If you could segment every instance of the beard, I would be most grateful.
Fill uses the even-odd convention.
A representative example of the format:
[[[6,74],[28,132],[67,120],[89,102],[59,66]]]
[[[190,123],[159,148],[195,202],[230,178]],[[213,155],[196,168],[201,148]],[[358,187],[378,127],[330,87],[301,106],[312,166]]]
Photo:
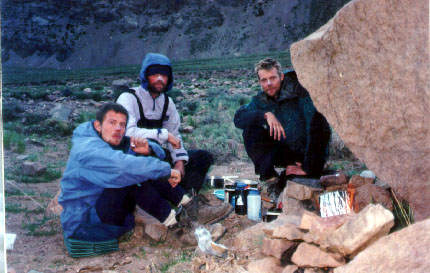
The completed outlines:
[[[151,93],[155,93],[160,94],[165,92],[167,88],[167,84],[161,83],[162,86],[156,86],[148,83],[148,89]],[[156,82],[158,83],[154,83],[156,84],[160,84],[160,82]]]

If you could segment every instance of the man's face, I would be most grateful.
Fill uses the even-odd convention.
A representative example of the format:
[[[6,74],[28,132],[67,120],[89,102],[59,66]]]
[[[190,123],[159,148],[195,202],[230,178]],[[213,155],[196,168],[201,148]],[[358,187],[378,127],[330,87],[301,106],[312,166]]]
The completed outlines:
[[[126,115],[111,110],[106,113],[104,120],[101,124],[97,119],[94,123],[94,126],[101,136],[104,141],[114,146],[116,146],[120,144],[123,137],[124,137],[125,133],[127,120],[126,119]]]
[[[161,74],[155,74],[147,77],[148,83],[148,87],[149,91],[156,93],[161,93],[165,91],[167,87],[168,80],[168,76]]]
[[[260,84],[264,92],[270,97],[277,97],[279,93],[281,87],[281,83],[283,79],[284,75],[279,76],[278,72],[275,66],[273,68],[269,70],[265,70],[263,69],[258,71],[259,80],[259,84]]]

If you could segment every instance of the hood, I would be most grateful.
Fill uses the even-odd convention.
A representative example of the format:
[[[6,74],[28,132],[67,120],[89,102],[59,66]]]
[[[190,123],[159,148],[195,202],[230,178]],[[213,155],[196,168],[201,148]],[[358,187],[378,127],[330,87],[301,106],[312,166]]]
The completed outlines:
[[[281,84],[281,88],[279,96],[277,100],[272,99],[267,96],[262,89],[257,95],[257,99],[256,103],[261,106],[271,102],[273,103],[277,102],[281,102],[285,100],[298,99],[300,96],[299,91],[301,91],[297,89],[297,85],[298,81],[296,73],[294,70],[286,70],[282,73],[284,73],[284,79]]]
[[[142,67],[139,76],[140,74],[141,85],[143,89],[147,90],[148,84],[148,82],[145,76],[145,74],[146,70],[149,66],[158,64],[159,65],[163,65],[167,66],[172,67],[171,64],[170,60],[165,56],[160,54],[152,53],[148,53],[145,57],[142,63]],[[169,78],[167,87],[166,92],[171,90],[173,86],[173,73],[172,73]]]

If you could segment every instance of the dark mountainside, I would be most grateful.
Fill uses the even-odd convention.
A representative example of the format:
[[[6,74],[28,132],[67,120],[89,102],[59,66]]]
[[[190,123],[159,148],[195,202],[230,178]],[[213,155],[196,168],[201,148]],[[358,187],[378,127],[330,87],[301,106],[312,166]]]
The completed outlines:
[[[114,1],[110,0],[69,0],[65,1],[47,0],[42,1],[22,0],[6,0],[1,2],[2,30],[2,60],[4,65],[64,68],[77,68],[140,63],[143,56],[148,52],[159,52],[167,55],[173,59],[187,59],[228,56],[286,50],[294,42],[313,32],[330,19],[348,0],[176,0],[161,0],[157,1],[129,0]]]

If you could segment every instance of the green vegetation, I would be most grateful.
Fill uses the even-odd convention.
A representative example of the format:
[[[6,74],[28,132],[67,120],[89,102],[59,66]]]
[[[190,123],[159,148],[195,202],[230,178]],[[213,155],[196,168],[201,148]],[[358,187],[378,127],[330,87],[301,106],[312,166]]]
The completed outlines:
[[[19,153],[24,153],[26,148],[25,140],[25,136],[19,133],[12,131],[6,130],[5,128],[3,138],[3,142],[4,148],[10,150],[10,149],[14,150]]]
[[[26,223],[22,223],[22,228],[26,231],[26,235],[33,236],[51,236],[61,232],[60,225],[56,222],[60,222],[58,221],[52,221],[57,219],[54,218],[56,217],[50,217],[44,216],[42,219],[36,220],[33,222]]]
[[[391,232],[397,231],[414,223],[414,217],[413,212],[410,206],[406,200],[402,200],[398,198],[394,191],[391,188],[391,196],[392,194],[394,208],[393,209],[394,221],[394,225],[391,229]]]
[[[33,176],[23,175],[19,168],[11,169],[6,169],[5,172],[5,178],[11,180],[24,183],[43,183],[50,182],[57,179],[61,178],[62,174],[60,170],[57,168],[48,166],[46,172],[39,176]]]
[[[182,251],[180,255],[177,255],[174,259],[170,259],[169,262],[165,263],[160,266],[160,271],[163,272],[168,272],[168,270],[178,264],[187,262],[191,261],[191,256],[192,256],[190,252]]]

